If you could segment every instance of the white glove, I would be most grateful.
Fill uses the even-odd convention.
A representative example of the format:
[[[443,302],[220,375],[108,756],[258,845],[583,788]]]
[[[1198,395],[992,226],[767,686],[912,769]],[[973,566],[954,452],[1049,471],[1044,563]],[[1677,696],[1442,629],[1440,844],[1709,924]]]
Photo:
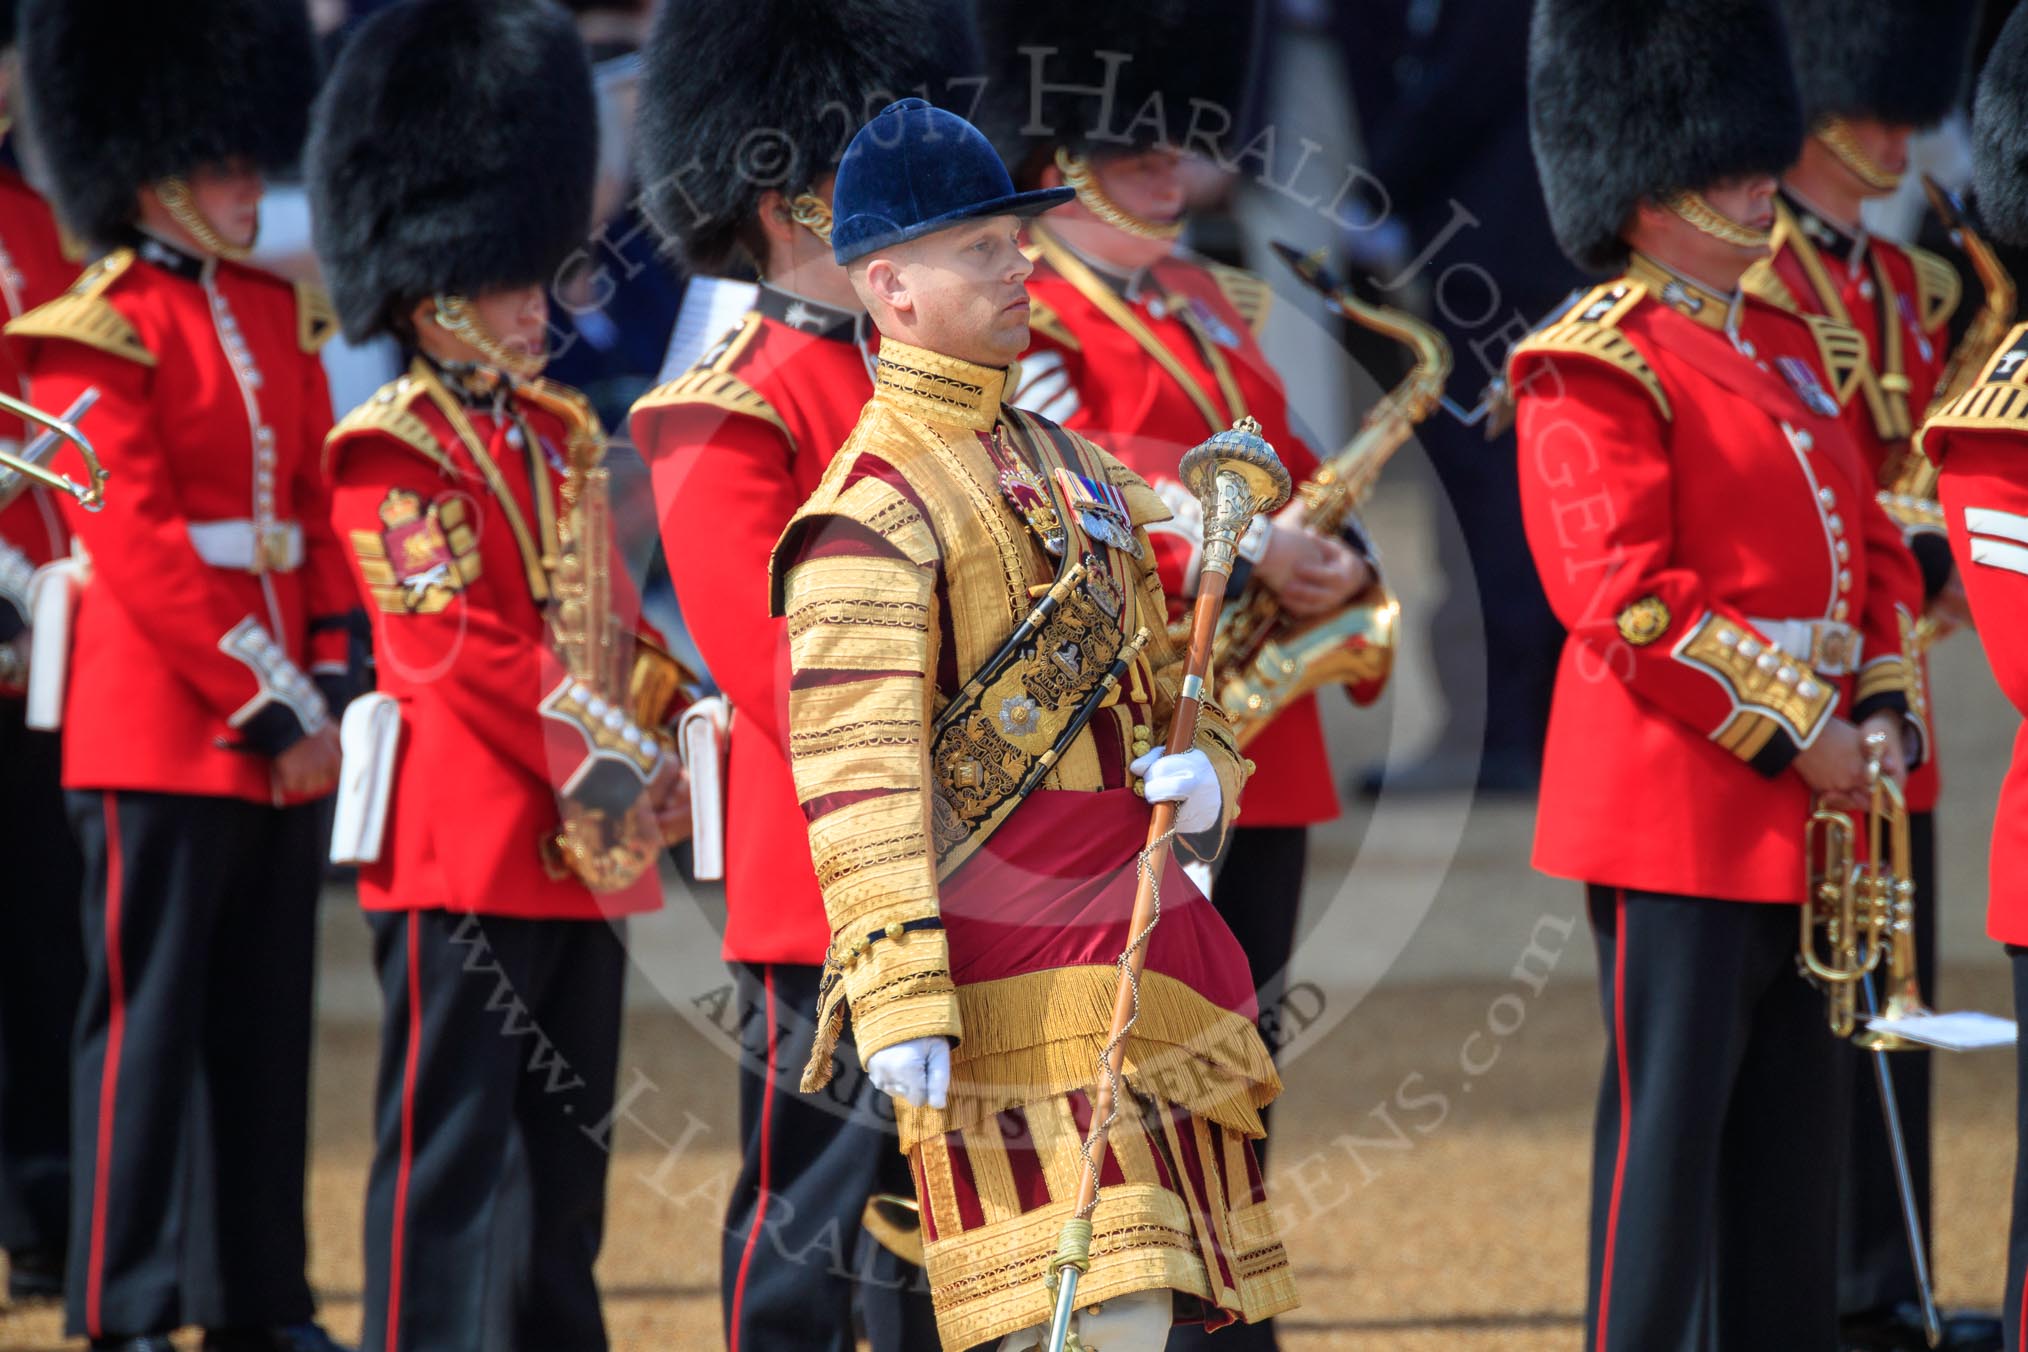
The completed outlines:
[[[944,1037],[921,1037],[902,1042],[873,1053],[867,1060],[867,1072],[874,1086],[879,1090],[919,1108],[925,1105],[941,1110],[946,1107],[951,1073],[950,1042]]]
[[[1156,748],[1144,754],[1131,763],[1130,771],[1143,778],[1145,796],[1149,802],[1177,802],[1176,827],[1179,834],[1191,835],[1216,827],[1221,819],[1222,787],[1206,754],[1197,748],[1174,756]]]

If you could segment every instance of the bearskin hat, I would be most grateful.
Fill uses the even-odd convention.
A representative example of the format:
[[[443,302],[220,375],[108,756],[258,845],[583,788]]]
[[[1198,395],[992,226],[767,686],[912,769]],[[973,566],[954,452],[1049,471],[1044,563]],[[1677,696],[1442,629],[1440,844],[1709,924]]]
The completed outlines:
[[[1045,157],[1061,146],[1086,154],[1211,142],[1222,150],[1236,148],[1264,46],[1266,6],[1255,0],[1152,0],[1130,5],[1078,0],[979,0],[979,23],[988,76],[974,120],[999,149],[1019,185],[1031,185]]]
[[[1996,240],[2015,245],[2028,245],[2028,5],[2014,10],[1988,58],[1980,78],[1974,114],[1975,195],[1979,219]]]
[[[853,134],[892,100],[912,94],[961,109],[972,97],[972,86],[953,82],[976,74],[979,49],[965,0],[676,0],[662,7],[646,49],[637,129],[638,167],[649,215],[691,271],[720,274],[733,264],[765,193],[775,190],[790,198],[811,190],[833,171]]]
[[[544,0],[406,0],[369,18],[343,48],[317,105],[307,156],[314,242],[346,333],[355,340],[380,332],[402,333],[407,313],[419,299],[547,282],[590,233],[598,135],[596,105],[587,57],[568,13]]]
[[[1529,47],[1530,130],[1535,159],[1558,243],[1579,266],[1604,273],[1622,266],[1629,251],[1618,237],[1640,199],[1703,189],[1732,177],[1785,172],[1798,155],[1804,134],[1801,107],[1780,17],[1769,0],[1536,0]]]
[[[1872,118],[1891,124],[1922,127],[1939,122],[1959,104],[1967,81],[1980,0],[1781,0],[1807,124],[1813,126],[1831,117]]]
[[[46,163],[54,204],[71,230],[98,244],[118,243],[135,218],[138,188],[203,167],[242,159],[271,174],[292,168],[301,149],[318,66],[306,5],[270,0],[24,0],[19,17],[24,117]]]

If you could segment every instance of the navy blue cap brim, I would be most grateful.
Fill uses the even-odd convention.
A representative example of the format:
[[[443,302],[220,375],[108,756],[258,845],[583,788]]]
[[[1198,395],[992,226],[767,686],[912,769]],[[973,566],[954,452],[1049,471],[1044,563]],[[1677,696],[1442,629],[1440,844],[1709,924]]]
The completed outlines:
[[[1012,215],[1026,219],[1067,203],[1075,196],[1075,191],[1067,186],[1022,192],[977,203],[900,228],[883,231],[841,247],[835,244],[838,232],[834,226],[834,260],[842,266],[881,249],[922,237],[974,220],[1002,215]]]

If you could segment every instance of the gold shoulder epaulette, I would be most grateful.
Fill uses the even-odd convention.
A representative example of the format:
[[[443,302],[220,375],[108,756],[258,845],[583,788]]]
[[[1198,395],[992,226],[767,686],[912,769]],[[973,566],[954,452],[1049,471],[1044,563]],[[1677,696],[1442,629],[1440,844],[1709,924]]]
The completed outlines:
[[[767,400],[741,378],[717,367],[701,365],[651,390],[634,404],[634,411],[667,409],[685,405],[702,405],[761,420],[774,427],[793,443],[793,438],[786,422]]]
[[[1071,351],[1081,351],[1081,343],[1063,322],[1060,315],[1043,301],[1031,295],[1030,326],[1032,332],[1040,334],[1060,346]]]
[[[1268,283],[1252,273],[1222,264],[1212,263],[1206,265],[1223,294],[1245,321],[1256,337],[1264,331],[1275,295]]]
[[[6,324],[4,332],[12,338],[70,340],[150,368],[156,365],[156,356],[146,348],[133,324],[105,297],[108,290],[134,263],[132,250],[118,250],[85,270],[64,294]]]
[[[335,309],[328,293],[320,286],[300,280],[294,283],[297,309],[299,346],[304,353],[317,353],[337,333],[338,325]]]
[[[1567,354],[1590,358],[1634,379],[1653,398],[1664,421],[1672,419],[1672,407],[1657,375],[1633,342],[1617,327],[1623,317],[1646,296],[1645,286],[1625,278],[1596,288],[1569,311],[1566,317],[1537,331],[1516,344],[1509,355],[1509,369],[1526,356]],[[1521,382],[1513,382],[1518,391]]]
[[[1917,450],[1924,450],[1924,438],[1932,429],[2001,429],[2028,432],[2028,323],[2017,325],[1981,373],[1980,380],[1927,420],[1916,436]]]
[[[1801,317],[1810,328],[1835,400],[1842,408],[1860,387],[1867,369],[1867,348],[1864,336],[1850,324],[1822,315],[1808,314]]]
[[[1161,496],[1147,481],[1111,454],[1080,437],[1089,454],[1103,465],[1109,485],[1119,490],[1128,510],[1131,524],[1141,526],[1173,519],[1174,513]]]
[[[1775,269],[1771,258],[1763,258],[1752,264],[1741,279],[1741,288],[1746,294],[1788,312],[1799,314],[1803,312],[1790,289]]]
[[[1933,333],[1947,323],[1959,305],[1962,294],[1962,280],[1956,269],[1946,260],[1937,255],[1913,246],[1903,246],[1913,266],[1916,282],[1916,314],[1918,322],[1925,333]]]
[[[339,420],[326,439],[326,462],[328,470],[330,449],[346,437],[355,433],[375,432],[393,437],[447,473],[456,473],[453,464],[429,427],[413,410],[412,405],[424,395],[424,385],[411,377],[405,375],[384,385],[371,397]]]

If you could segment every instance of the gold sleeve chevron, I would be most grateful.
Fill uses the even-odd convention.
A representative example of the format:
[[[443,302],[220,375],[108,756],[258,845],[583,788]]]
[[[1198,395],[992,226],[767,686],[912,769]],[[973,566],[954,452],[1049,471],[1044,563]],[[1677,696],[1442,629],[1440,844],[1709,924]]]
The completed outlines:
[[[1674,649],[1673,658],[1715,679],[1724,689],[1734,709],[1711,739],[1743,761],[1752,762],[1779,731],[1803,745],[1809,745],[1831,715],[1839,692],[1835,685],[1816,676],[1806,664],[1715,612],[1708,612]]]
[[[338,331],[338,321],[334,306],[328,293],[321,287],[309,282],[297,281],[295,285],[299,348],[306,353],[316,354]]]
[[[1924,333],[1935,333],[1947,323],[1955,312],[1962,298],[1962,280],[1956,269],[1946,260],[1923,249],[1904,246],[1916,276],[1916,318]]]
[[[737,375],[709,366],[700,366],[650,391],[633,406],[636,412],[671,409],[687,405],[708,407],[766,422],[793,443],[793,438],[786,422],[767,400]]]
[[[1241,269],[1222,264],[1213,263],[1206,266],[1227,300],[1239,314],[1256,336],[1263,333],[1271,313],[1274,296],[1271,286],[1258,276]]]
[[[1867,370],[1868,353],[1864,336],[1853,325],[1825,316],[1811,314],[1802,316],[1812,333],[1831,392],[1841,409],[1860,388]]]
[[[19,339],[51,339],[71,341],[150,368],[158,362],[129,320],[107,298],[108,289],[134,264],[134,252],[125,249],[116,251],[84,271],[63,295],[7,323],[3,332],[9,337]]]
[[[904,556],[856,555],[810,559],[789,569],[784,587],[792,670],[823,679],[790,691],[790,764],[809,824],[810,849],[832,932],[831,963],[843,974],[818,1011],[819,1036],[804,1081],[806,1090],[823,1086],[843,1016],[839,998],[849,1004],[862,1060],[885,1047],[920,1036],[959,1037],[961,1027],[942,929],[900,931],[900,925],[938,915],[937,880],[929,830],[930,795],[926,750],[936,656],[934,572]],[[891,934],[889,941],[866,942],[877,931]]]
[[[1644,289],[1634,284],[1631,291],[1599,319],[1583,318],[1611,296],[1609,288],[1600,288],[1572,309],[1577,316],[1544,327],[1515,345],[1509,357],[1510,383],[1521,388],[1511,373],[1529,357],[1575,356],[1598,362],[1636,382],[1652,399],[1665,422],[1673,417],[1671,404],[1658,376],[1632,341],[1615,326],[1618,317]],[[1616,286],[1630,286],[1625,281]]]

